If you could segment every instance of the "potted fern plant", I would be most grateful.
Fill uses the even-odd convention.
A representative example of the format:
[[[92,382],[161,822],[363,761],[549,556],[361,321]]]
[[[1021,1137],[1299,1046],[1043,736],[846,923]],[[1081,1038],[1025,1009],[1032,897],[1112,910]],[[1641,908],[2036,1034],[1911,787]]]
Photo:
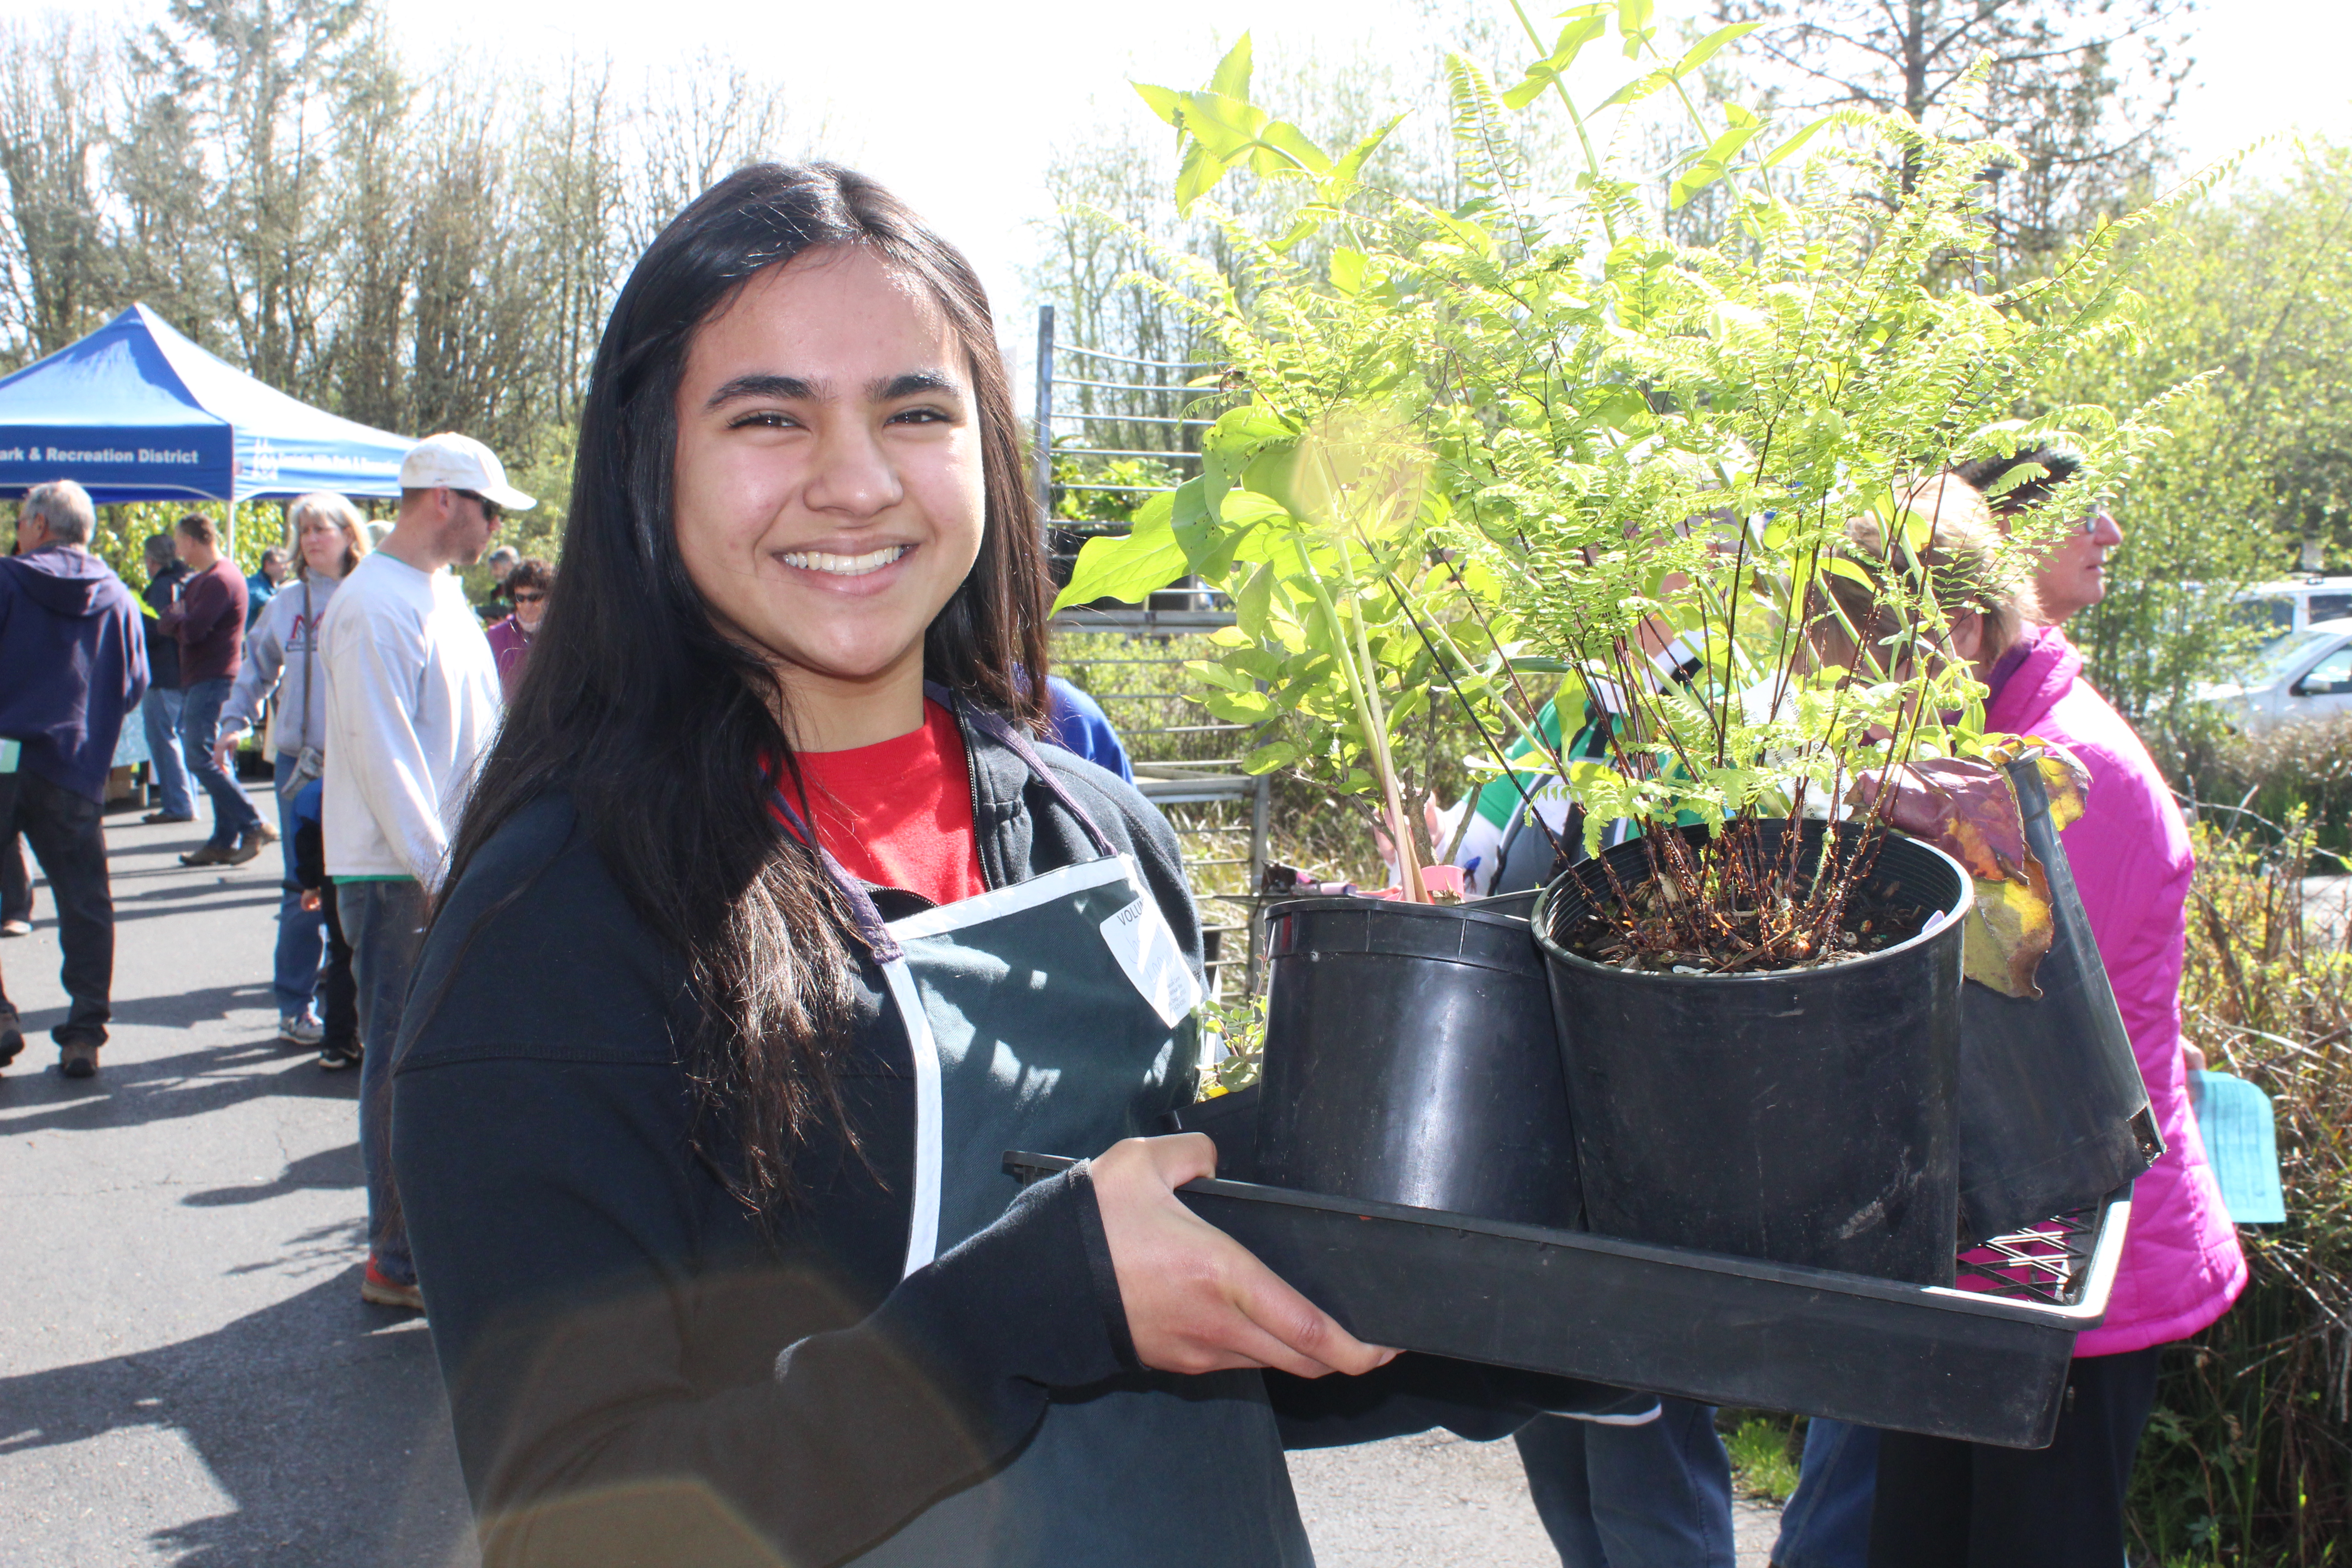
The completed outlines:
[[[1981,733],[1981,679],[2006,595],[2059,522],[1995,532],[1952,465],[2059,436],[2086,455],[2076,491],[2097,496],[2159,435],[2150,414],[2032,406],[2042,374],[2078,344],[2126,328],[2121,234],[2151,214],[2095,230],[2044,279],[1979,294],[1962,260],[1986,242],[1977,208],[1980,172],[2005,151],[1895,117],[1848,113],[1784,134],[1736,106],[1697,120],[1704,150],[1674,176],[1668,205],[1720,184],[1730,223],[1714,247],[1670,245],[1632,184],[1592,153],[1564,224],[1509,156],[1508,100],[1567,100],[1566,68],[1610,19],[1587,7],[1512,93],[1499,97],[1457,63],[1456,112],[1488,199],[1465,240],[1461,215],[1402,214],[1375,269],[1410,277],[1427,310],[1425,363],[1446,367],[1426,418],[1439,435],[1437,472],[1518,637],[1559,661],[1604,726],[1608,755],[1570,773],[1590,830],[1629,822],[1631,841],[1558,877],[1532,915],[1549,971],[1591,1225],[1608,1233],[1933,1283],[1952,1276],[1964,979],[2026,996],[2050,934],[2049,886],[2027,856],[1998,853],[2021,837],[2011,740]],[[1637,651],[1643,625],[1666,626],[1692,654],[1684,679],[1655,679]],[[1623,93],[1681,92],[1690,57],[1653,63]],[[1644,6],[1615,8],[1629,57],[1650,50]]]
[[[1135,602],[1184,576],[1223,591],[1236,616],[1192,669],[1213,714],[1260,729],[1248,770],[1292,772],[1366,809],[1397,870],[1391,896],[1305,899],[1276,906],[1267,916],[1268,990],[1259,1121],[1248,1153],[1260,1178],[1307,1190],[1551,1225],[1573,1225],[1580,1209],[1572,1139],[1542,964],[1521,910],[1467,905],[1424,811],[1436,740],[1466,704],[1476,724],[1512,733],[1526,717],[1496,697],[1509,680],[1498,596],[1476,563],[1449,558],[1451,498],[1431,482],[1433,452],[1413,410],[1423,391],[1412,317],[1356,276],[1344,248],[1314,266],[1233,225],[1251,263],[1248,300],[1213,268],[1173,258],[1189,287],[1170,291],[1221,342],[1233,370],[1203,396],[1231,398],[1203,438],[1202,474],[1141,509],[1129,535],[1088,542],[1056,606],[1113,599]],[[1288,173],[1322,205],[1348,202],[1377,136],[1335,157],[1247,102],[1250,42],[1244,37],[1200,92],[1141,89],[1186,141],[1179,201],[1195,202],[1235,164]]]
[[[1412,827],[1380,760],[1381,726],[1420,679],[1468,713],[1484,748],[1535,730],[1520,676],[1557,672],[1597,742],[1560,764],[1597,849],[1603,824],[1629,825],[1627,843],[1560,872],[1535,908],[1591,1223],[1607,1233],[1932,1282],[1950,1278],[1956,1222],[1956,1110],[1963,975],[2027,995],[2050,926],[2047,880],[1997,849],[2019,837],[2006,739],[1983,735],[1974,640],[2046,534],[1947,536],[1974,504],[1949,467],[2059,435],[2085,456],[2076,491],[2102,494],[2158,436],[2151,414],[2032,406],[2043,370],[2092,336],[2126,330],[2120,235],[2149,214],[2095,232],[2046,279],[1987,295],[1968,286],[1979,172],[2003,151],[1891,117],[1847,113],[1791,131],[1732,104],[1704,112],[1684,91],[1699,63],[1748,29],[1727,28],[1668,59],[1639,0],[1570,12],[1558,39],[1507,92],[1463,58],[1448,62],[1454,130],[1473,201],[1448,211],[1364,184],[1360,153],[1333,160],[1246,99],[1245,71],[1197,94],[1146,93],[1184,139],[1187,196],[1241,163],[1308,188],[1297,227],[1277,243],[1231,231],[1252,269],[1246,296],[1202,266],[1185,293],[1224,344],[1245,404],[1220,420],[1196,497],[1171,500],[1158,550],[1232,592],[1241,618],[1215,681],[1232,715],[1328,714],[1328,731],[1272,743],[1265,765],[1347,765],[1405,844]],[[1730,221],[1714,247],[1671,244],[1639,174],[1601,154],[1566,81],[1578,53],[1614,26],[1638,72],[1610,101],[1677,95],[1702,133],[1662,204],[1720,185]],[[1537,174],[1516,158],[1513,115],[1554,100],[1573,121],[1584,166]],[[1349,552],[1341,594],[1317,592],[1316,549]],[[1658,634],[1682,651],[1670,678],[1645,656]],[[1284,1050],[1280,1016],[1269,1016],[1268,1082]],[[1397,1064],[1359,1048],[1360,1073],[1393,1076]]]

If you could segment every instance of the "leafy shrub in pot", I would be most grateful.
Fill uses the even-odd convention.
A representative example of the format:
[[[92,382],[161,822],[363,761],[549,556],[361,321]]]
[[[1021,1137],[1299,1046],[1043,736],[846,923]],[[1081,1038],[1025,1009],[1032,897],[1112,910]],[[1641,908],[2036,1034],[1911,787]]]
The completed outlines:
[[[1678,937],[1686,991],[1731,996],[1767,975],[1878,966],[1880,955],[1843,949],[1862,877],[1897,848],[1905,799],[1958,801],[1943,824],[1966,867],[1957,893],[1922,900],[1911,940],[2028,995],[2048,910],[2032,866],[1970,857],[2017,820],[2001,738],[1980,734],[1986,649],[2000,581],[2020,578],[2074,509],[2108,494],[2159,437],[2159,408],[2033,407],[2042,374],[2079,345],[2129,331],[2122,237],[2155,211],[2095,230],[2043,279],[1980,295],[1961,262],[1984,241],[1976,199],[1982,169],[2011,155],[1955,126],[1849,112],[1791,129],[1736,105],[1697,119],[1707,150],[1675,174],[1667,205],[1722,184],[1733,221],[1716,247],[1668,243],[1637,175],[1600,153],[1565,79],[1579,53],[1613,26],[1640,71],[1610,102],[1676,93],[1699,62],[1748,30],[1727,27],[1672,59],[1659,53],[1649,5],[1580,6],[1519,84],[1501,93],[1466,59],[1447,66],[1468,203],[1448,211],[1363,183],[1364,147],[1335,159],[1252,103],[1232,59],[1202,93],[1145,92],[1184,140],[1183,199],[1199,200],[1232,165],[1302,184],[1299,228],[1276,245],[1232,228],[1251,287],[1196,267],[1191,300],[1233,359],[1201,479],[1141,543],[1089,545],[1098,569],[1160,558],[1227,589],[1240,616],[1216,680],[1233,714],[1286,723],[1255,765],[1301,767],[1377,794],[1414,894],[1417,810],[1382,761],[1383,720],[1442,685],[1496,763],[1509,736],[1538,737],[1538,677],[1594,721],[1601,754],[1550,761],[1581,803],[1591,850],[1606,823],[1631,823],[1648,874],[1610,892],[1629,929],[1710,910]],[[1980,504],[1949,469],[2053,438],[2082,454],[2067,506],[1971,545],[1967,571],[1955,570],[1946,524]],[[1518,164],[1509,117],[1542,99],[1566,110],[1586,156],[1571,180]],[[1742,868],[1746,847],[1827,816],[1852,819],[1856,849]],[[1843,1097],[1752,1106],[1827,1140],[1898,1110]],[[1649,1141],[1671,1157],[1701,1158],[1723,1129],[1662,1106]],[[1957,1028],[1960,992],[1922,973],[1914,984],[1940,1039]],[[1888,1096],[1951,1100],[1949,1070],[1885,1078]],[[1866,1211],[1876,1188],[1825,1199],[1797,1228]],[[1843,1047],[1795,1030],[1767,1053]],[[1338,593],[1316,550],[1343,567]]]

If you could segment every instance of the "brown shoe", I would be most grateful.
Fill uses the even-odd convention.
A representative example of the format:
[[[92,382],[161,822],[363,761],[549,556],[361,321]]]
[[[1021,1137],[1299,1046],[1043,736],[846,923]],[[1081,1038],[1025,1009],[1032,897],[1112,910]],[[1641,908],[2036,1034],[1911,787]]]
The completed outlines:
[[[236,847],[213,846],[209,842],[196,850],[181,855],[179,858],[183,865],[191,868],[237,863]],[[253,855],[247,854],[245,858],[250,859]],[[257,854],[257,847],[253,853]]]
[[[226,856],[230,864],[244,865],[257,857],[265,847],[278,840],[278,834],[264,824],[247,830],[241,835],[236,848]]]
[[[62,1045],[59,1067],[60,1076],[69,1079],[86,1079],[94,1077],[98,1064],[99,1045],[86,1040],[76,1040]]]
[[[19,1016],[13,1010],[0,1011],[0,1067],[5,1067],[21,1051],[24,1042]]]

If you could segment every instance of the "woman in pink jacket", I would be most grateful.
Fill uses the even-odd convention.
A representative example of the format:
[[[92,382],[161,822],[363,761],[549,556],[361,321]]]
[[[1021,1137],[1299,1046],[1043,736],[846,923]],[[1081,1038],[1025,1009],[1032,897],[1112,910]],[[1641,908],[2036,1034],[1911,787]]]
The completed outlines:
[[[2079,1337],[2056,1437],[2046,1450],[2006,1450],[1896,1433],[1882,1434],[1871,1545],[1872,1568],[1936,1564],[1969,1568],[2115,1564],[2124,1557],[2124,1500],[2138,1441],[2156,1394],[2160,1350],[2218,1320],[2244,1287],[2247,1267],[2209,1167],[2187,1091],[2179,995],[2193,858],[2179,807],[2134,731],[2081,676],[2082,659],[2055,624],[2030,628],[1988,671],[1987,730],[2038,737],[2068,747],[2091,773],[2085,814],[2060,836],[2168,1149],[2136,1185],[2122,1262],[2103,1326]],[[2103,509],[2046,557],[2036,582],[2044,617],[2056,623],[2101,596],[2105,553],[2122,540],[2115,521]],[[2001,498],[2009,510],[2037,503],[2048,490],[2030,485]]]

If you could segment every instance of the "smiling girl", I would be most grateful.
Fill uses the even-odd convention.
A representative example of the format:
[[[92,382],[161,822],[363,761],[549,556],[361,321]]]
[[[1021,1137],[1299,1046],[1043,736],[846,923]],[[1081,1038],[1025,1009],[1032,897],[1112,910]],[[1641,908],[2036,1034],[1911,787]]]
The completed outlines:
[[[648,250],[619,298],[592,377],[559,595],[458,834],[396,1069],[395,1163],[488,1563],[1304,1563],[1266,1368],[1312,1439],[1352,1440],[1375,1405],[1388,1431],[1431,1426],[1469,1385],[1496,1436],[1533,1406],[1412,1357],[1358,1382],[1387,1362],[1181,1205],[1171,1189],[1214,1168],[1208,1139],[1135,1137],[1192,1092],[1201,939],[1172,834],[1130,786],[1031,735],[1042,719],[1045,584],[1008,386],[980,287],[963,258],[868,180],[824,165],[748,168],[703,195]],[[1001,1163],[1012,1148],[1097,1156],[1023,1192]],[[1547,1384],[1553,1404],[1595,1395]]]

